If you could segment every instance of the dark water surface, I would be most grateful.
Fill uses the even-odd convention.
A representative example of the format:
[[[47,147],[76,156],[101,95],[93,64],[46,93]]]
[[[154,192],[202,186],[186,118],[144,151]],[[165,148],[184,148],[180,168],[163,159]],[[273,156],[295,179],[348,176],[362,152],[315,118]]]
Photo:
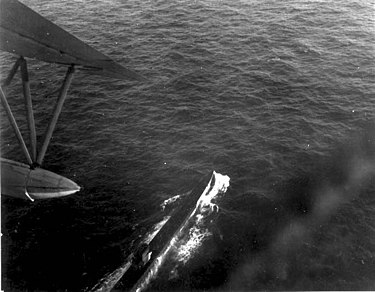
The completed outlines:
[[[368,0],[326,1],[231,1],[227,0],[141,1],[33,1],[22,1],[46,17],[120,63],[144,75],[150,80],[144,84],[106,79],[77,72],[43,166],[76,181],[84,189],[71,197],[31,203],[2,196],[2,283],[4,291],[75,291],[91,287],[101,278],[123,263],[133,240],[143,235],[162,218],[159,205],[166,199],[191,190],[198,181],[213,170],[231,177],[231,183],[227,193],[216,202],[220,209],[215,219],[205,227],[212,233],[186,263],[176,266],[171,258],[150,290],[375,290],[375,99],[374,66],[375,62],[374,3]],[[58,88],[66,68],[30,60],[29,64],[39,142],[57,94],[51,94]],[[23,158],[2,111],[1,128],[1,156],[21,162]],[[10,103],[25,132],[27,127],[22,121],[24,109],[19,78],[8,89]],[[9,54],[1,53],[2,79],[14,60]]]

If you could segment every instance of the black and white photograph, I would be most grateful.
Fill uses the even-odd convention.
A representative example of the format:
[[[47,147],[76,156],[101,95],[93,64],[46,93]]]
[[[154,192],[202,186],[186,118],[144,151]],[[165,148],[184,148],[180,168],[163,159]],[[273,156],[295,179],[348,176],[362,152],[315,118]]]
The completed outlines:
[[[199,291],[210,292],[275,291],[375,291],[375,0],[5,0],[0,0],[0,60],[1,276],[0,291],[11,292],[77,291],[86,292],[162,292]]]

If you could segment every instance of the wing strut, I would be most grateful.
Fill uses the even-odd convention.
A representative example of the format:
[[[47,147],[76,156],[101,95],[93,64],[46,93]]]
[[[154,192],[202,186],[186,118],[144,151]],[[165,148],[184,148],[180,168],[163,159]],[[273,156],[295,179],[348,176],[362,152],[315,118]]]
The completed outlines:
[[[44,136],[44,142],[37,156],[37,144],[35,124],[30,89],[29,79],[26,60],[21,56],[15,63],[11,69],[7,78],[3,83],[3,86],[8,86],[15,75],[19,66],[21,69],[21,73],[27,116],[27,120],[29,131],[31,147],[31,155],[27,148],[14,116],[8,103],[2,87],[0,87],[1,93],[1,101],[6,112],[11,125],[12,126],[21,148],[26,158],[29,165],[33,167],[42,165],[42,163],[48,147],[54,130],[60,114],[70,86],[75,69],[73,64],[68,69],[59,94],[50,122]]]
[[[71,83],[75,69],[74,70],[74,65],[71,65],[68,69],[59,94],[58,99],[55,106],[52,118],[47,129],[42,147],[38,155],[37,162],[37,164],[41,165],[42,163],[53,133],[55,127],[63,106],[65,100],[67,95],[67,92]]]
[[[25,100],[25,104],[27,116],[27,120],[29,131],[30,140],[31,148],[31,155],[32,159],[34,162],[36,161],[37,151],[36,149],[37,145],[36,133],[34,116],[32,104],[32,100],[30,91],[29,74],[28,76],[27,64],[26,60],[22,57],[21,58],[21,63],[20,65],[22,82],[23,88],[23,92]]]
[[[22,136],[10,107],[8,103],[5,95],[2,88],[0,86],[0,91],[1,101],[8,117],[9,121],[12,126],[19,143],[22,150],[30,166],[34,163],[33,162],[30,155]]]
[[[9,73],[7,78],[3,81],[2,85],[4,88],[8,86],[9,86],[17,71],[22,61],[22,57],[21,57],[17,59],[17,60],[11,69]]]

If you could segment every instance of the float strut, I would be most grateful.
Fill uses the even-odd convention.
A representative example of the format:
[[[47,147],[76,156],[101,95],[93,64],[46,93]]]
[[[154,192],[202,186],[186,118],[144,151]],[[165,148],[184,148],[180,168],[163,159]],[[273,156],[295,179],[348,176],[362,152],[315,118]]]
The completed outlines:
[[[25,100],[25,105],[26,109],[29,132],[31,148],[31,154],[33,162],[35,162],[37,157],[36,146],[37,148],[37,142],[35,124],[33,109],[32,104],[32,100],[30,91],[29,74],[28,76],[27,64],[26,60],[22,57],[18,60],[21,60],[20,69],[21,67],[21,75],[23,87],[23,92]]]
[[[67,95],[67,92],[71,83],[73,77],[74,69],[74,65],[71,65],[68,69],[62,86],[55,106],[52,118],[50,122],[46,131],[44,141],[42,147],[39,152],[38,155],[37,162],[40,166],[42,164],[45,154],[49,144],[52,137],[53,132],[62,109],[63,105]]]
[[[1,87],[0,86],[0,91],[1,101],[5,110],[11,125],[12,126],[17,138],[21,148],[25,155],[28,162],[30,166],[33,163],[24,141],[21,134],[15,119],[13,115],[4,93]]]

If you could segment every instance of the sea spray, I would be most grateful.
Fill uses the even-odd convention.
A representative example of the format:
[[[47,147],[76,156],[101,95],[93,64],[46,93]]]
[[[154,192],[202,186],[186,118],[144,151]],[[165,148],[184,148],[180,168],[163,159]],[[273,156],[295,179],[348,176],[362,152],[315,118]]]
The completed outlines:
[[[181,195],[177,195],[175,196],[174,196],[168,199],[164,200],[162,204],[160,206],[162,210],[163,211],[164,211],[166,207],[172,204],[181,198]]]
[[[187,239],[179,242],[178,248],[176,248],[177,253],[176,258],[177,262],[180,262],[184,264],[190,259],[195,252],[202,244],[205,239],[209,237],[212,233],[205,227],[206,225],[205,223],[210,214],[219,212],[219,207],[213,201],[218,198],[218,196],[225,193],[229,185],[230,177],[222,175],[215,172],[215,178],[216,182],[210,192],[200,198],[197,203],[198,208],[195,213],[194,220],[194,225],[190,228]]]
[[[148,268],[143,275],[133,287],[130,291],[140,292],[145,289],[146,289],[149,284],[156,276],[160,268],[165,261],[169,253],[178,243],[179,238],[183,235],[191,219],[195,218],[196,220],[194,225],[189,229],[193,231],[189,237],[189,239],[182,247],[182,251],[181,255],[186,263],[193,251],[197,249],[200,245],[205,236],[200,236],[198,232],[194,232],[198,230],[196,226],[202,220],[203,216],[215,210],[218,211],[218,206],[211,201],[219,194],[224,194],[229,186],[230,179],[228,176],[219,174],[214,171],[211,179],[196,204],[195,208],[180,226],[180,227],[174,234],[159,254],[158,256]],[[193,234],[198,234],[197,237]]]
[[[219,208],[213,201],[220,194],[224,194],[228,188],[230,179],[228,176],[219,174],[214,171],[209,181],[204,190],[200,195],[193,209],[188,213],[183,221],[178,225],[176,230],[170,235],[169,239],[158,252],[155,258],[151,260],[151,263],[143,273],[131,290],[132,291],[143,291],[156,276],[160,268],[170,253],[171,250],[175,250],[174,246],[179,248],[179,252],[174,260],[178,262],[186,263],[192,255],[201,245],[203,241],[210,233],[204,228],[203,223],[204,219],[213,212],[218,212]],[[109,291],[113,289],[117,283],[124,275],[133,264],[135,254],[131,253],[125,262],[118,269],[102,278],[90,291]],[[164,226],[172,220],[173,216],[164,216],[163,220],[156,224],[151,231],[147,233],[141,241],[144,244],[150,244],[155,238]],[[169,204],[175,202],[181,196],[175,196],[161,204],[162,209]],[[180,240],[186,235],[187,240]],[[176,216],[178,214],[171,212]]]

